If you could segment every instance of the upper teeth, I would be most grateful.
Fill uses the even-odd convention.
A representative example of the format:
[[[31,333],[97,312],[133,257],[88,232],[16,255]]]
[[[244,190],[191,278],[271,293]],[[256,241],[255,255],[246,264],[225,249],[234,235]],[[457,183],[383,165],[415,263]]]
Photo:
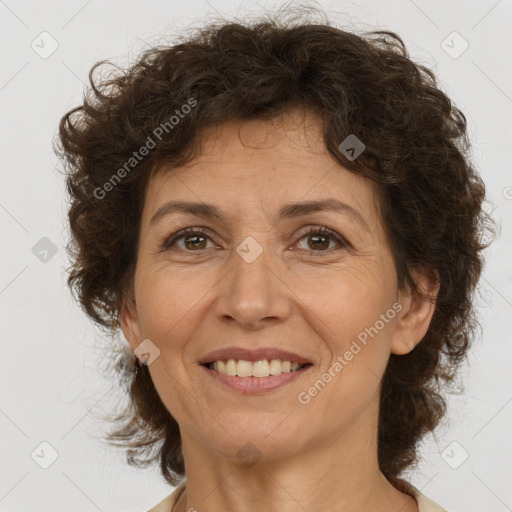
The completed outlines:
[[[210,364],[217,371],[222,374],[233,376],[246,377],[265,377],[271,375],[279,375],[284,372],[288,372],[296,370],[304,366],[299,363],[274,359],[269,361],[267,360],[254,361],[229,359],[226,361],[218,360]]]

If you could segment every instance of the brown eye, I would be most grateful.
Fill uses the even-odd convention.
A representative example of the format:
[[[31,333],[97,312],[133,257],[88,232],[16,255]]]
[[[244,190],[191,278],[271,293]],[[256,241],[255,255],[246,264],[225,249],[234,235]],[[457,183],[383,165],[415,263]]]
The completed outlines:
[[[165,241],[162,248],[165,250],[169,249],[179,241],[184,240],[184,247],[178,248],[187,252],[193,252],[206,249],[206,240],[211,238],[200,228],[187,228],[176,233]]]
[[[323,227],[321,228],[311,228],[304,234],[300,238],[300,240],[304,239],[308,240],[308,248],[314,252],[329,252],[329,246],[332,239],[337,243],[339,247],[345,247],[349,244],[342,237],[335,232],[327,228]]]
[[[182,237],[180,237],[184,239],[185,248],[193,250],[194,249],[204,249],[205,247],[204,241],[206,237],[202,235],[192,234],[182,235]]]
[[[207,243],[211,238],[203,228],[197,227],[195,228],[187,228],[174,234],[165,241],[162,246],[162,250],[168,250],[179,242],[183,241],[183,245],[176,249],[186,252],[199,252],[207,249]],[[308,249],[298,249],[302,251],[322,253],[323,252],[330,252],[329,246],[333,240],[337,244],[340,249],[348,246],[348,244],[342,236],[326,227],[313,227],[301,236],[300,240],[304,239],[308,240]]]

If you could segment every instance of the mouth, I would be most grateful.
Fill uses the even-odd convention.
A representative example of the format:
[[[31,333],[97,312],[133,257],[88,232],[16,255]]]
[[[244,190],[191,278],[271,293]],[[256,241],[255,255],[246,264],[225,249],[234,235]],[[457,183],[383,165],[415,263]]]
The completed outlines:
[[[243,396],[254,395],[262,395],[283,388],[297,380],[313,366],[311,363],[303,363],[275,360],[261,360],[255,361],[228,359],[202,363],[205,375],[213,385],[222,387]]]
[[[313,363],[307,358],[289,351],[283,350],[273,347],[250,349],[232,346],[222,349],[218,349],[203,356],[198,362],[202,365],[210,369],[226,375],[245,377],[262,377],[295,371],[306,365],[310,365]]]
[[[206,355],[198,362],[204,369],[205,375],[214,384],[243,395],[257,395],[275,390],[291,383],[298,379],[313,366],[312,362],[308,359],[292,352],[271,347],[252,349],[247,349],[233,346],[213,351]]]
[[[201,365],[222,375],[245,378],[253,377],[258,378],[262,378],[300,371],[305,368],[312,366],[311,362],[301,364],[295,361],[275,359],[263,359],[255,361],[231,358],[224,360],[220,359],[213,361],[202,363]]]

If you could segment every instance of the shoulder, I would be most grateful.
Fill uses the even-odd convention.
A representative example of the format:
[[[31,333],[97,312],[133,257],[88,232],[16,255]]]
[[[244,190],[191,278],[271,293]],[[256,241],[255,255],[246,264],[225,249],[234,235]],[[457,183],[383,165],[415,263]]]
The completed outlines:
[[[173,491],[172,493],[167,496],[161,501],[149,510],[146,512],[171,512],[175,504],[185,489],[186,484],[186,480],[183,480]]]
[[[419,512],[449,512],[437,504],[421,493],[417,488],[413,487],[413,488],[418,505]]]

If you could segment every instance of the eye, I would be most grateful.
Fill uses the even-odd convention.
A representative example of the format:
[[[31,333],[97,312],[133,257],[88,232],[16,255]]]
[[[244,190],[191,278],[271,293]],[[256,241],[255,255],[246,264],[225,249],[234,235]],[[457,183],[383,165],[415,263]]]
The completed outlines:
[[[206,228],[200,227],[190,227],[185,229],[181,230],[167,238],[162,245],[162,250],[168,250],[179,242],[183,242],[183,246],[177,248],[185,252],[196,252],[207,249],[207,241],[211,239]],[[340,235],[336,232],[326,227],[312,227],[300,236],[299,241],[309,238],[313,243],[308,244],[309,249],[300,249],[298,250],[309,252],[330,252],[329,247],[330,243],[329,239],[334,240],[341,249],[349,246],[348,242]]]
[[[329,239],[333,239],[337,243],[339,247],[343,248],[348,246],[348,244],[344,238],[336,232],[325,227],[311,227],[300,237],[299,241],[303,239],[311,240],[312,244],[308,243],[308,247],[314,252],[330,252],[329,247]]]
[[[207,228],[199,227],[194,228],[191,227],[181,230],[165,240],[162,246],[162,250],[167,250],[183,239],[185,248],[180,247],[179,249],[190,252],[196,252],[195,249],[205,249],[203,241],[210,238],[205,229]]]

